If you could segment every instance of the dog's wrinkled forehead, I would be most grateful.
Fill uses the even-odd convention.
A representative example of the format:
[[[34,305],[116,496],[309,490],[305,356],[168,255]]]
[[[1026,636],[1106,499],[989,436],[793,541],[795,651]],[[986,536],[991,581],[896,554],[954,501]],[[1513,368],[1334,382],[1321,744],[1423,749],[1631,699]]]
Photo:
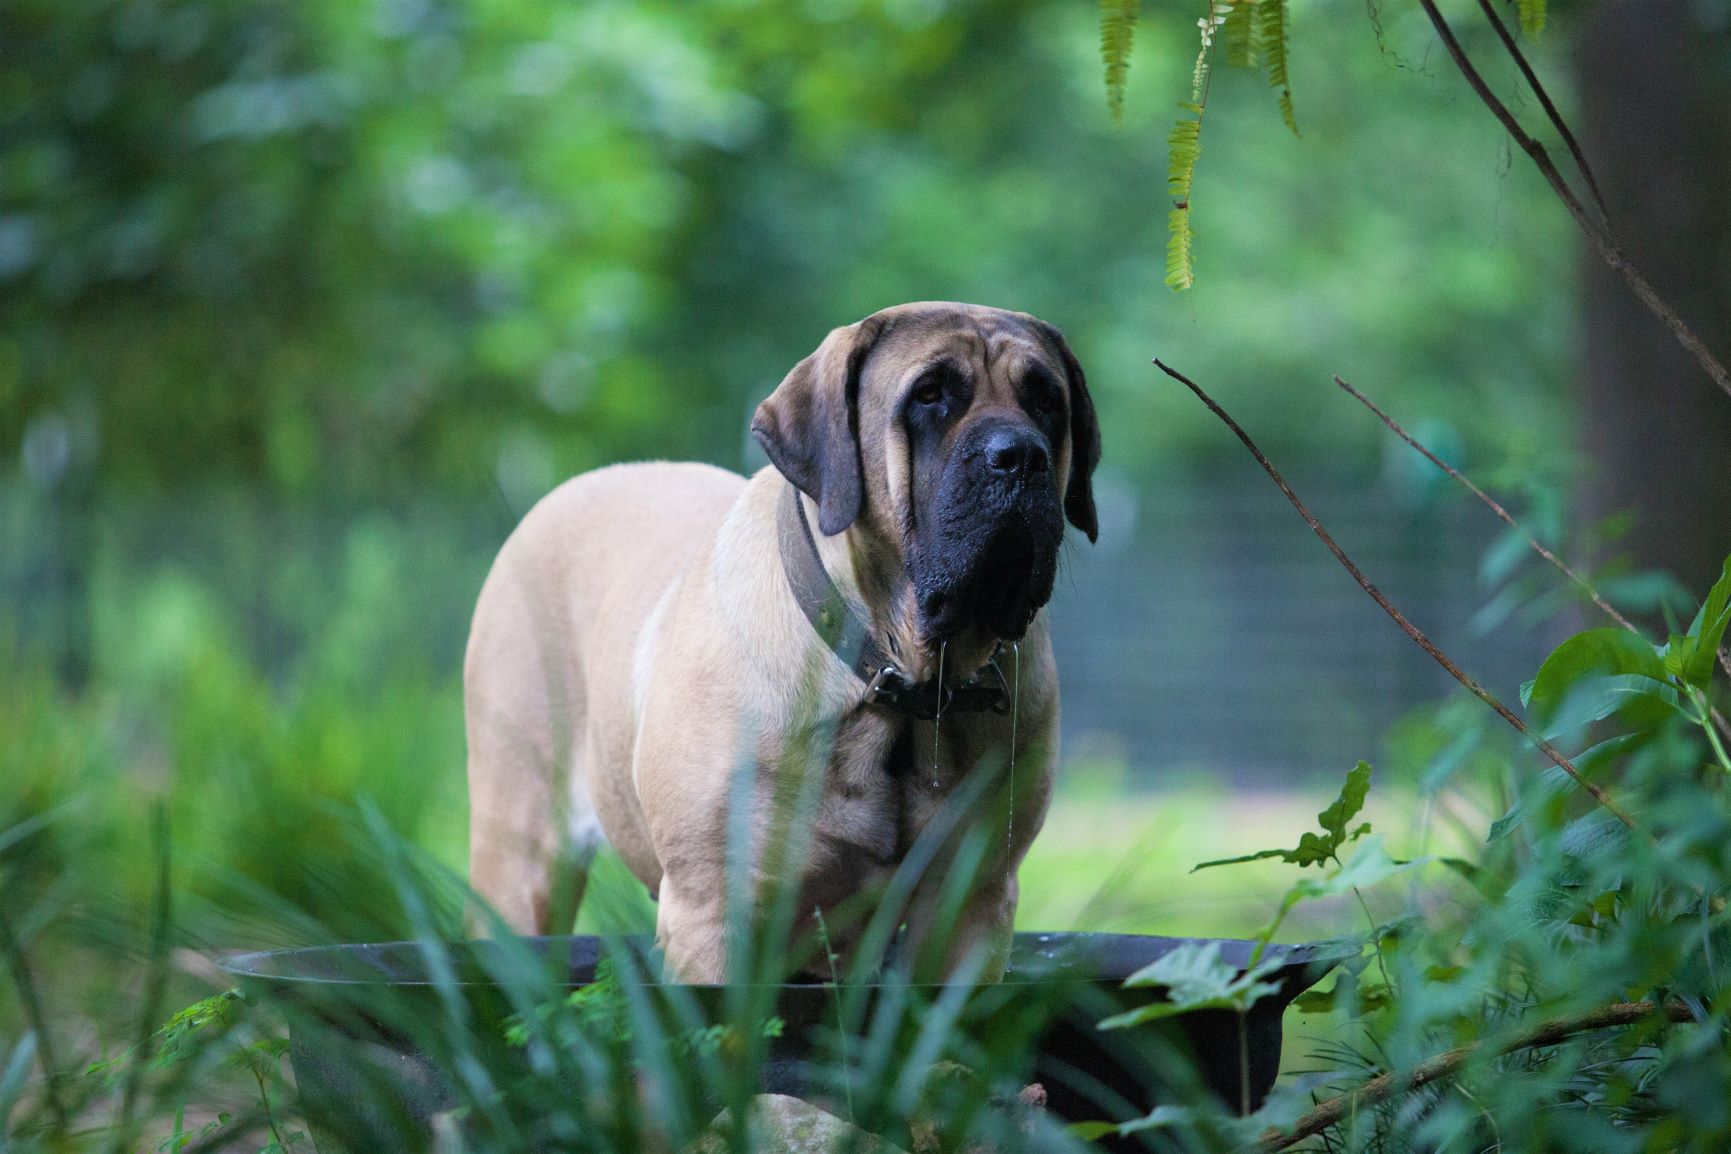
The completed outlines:
[[[882,328],[865,369],[860,400],[862,404],[893,402],[902,389],[930,367],[943,364],[970,375],[977,387],[993,382],[1008,383],[1031,362],[1037,362],[1059,382],[1066,380],[1061,357],[1047,342],[1033,318],[1017,313],[978,306],[944,303],[920,303],[881,312]]]

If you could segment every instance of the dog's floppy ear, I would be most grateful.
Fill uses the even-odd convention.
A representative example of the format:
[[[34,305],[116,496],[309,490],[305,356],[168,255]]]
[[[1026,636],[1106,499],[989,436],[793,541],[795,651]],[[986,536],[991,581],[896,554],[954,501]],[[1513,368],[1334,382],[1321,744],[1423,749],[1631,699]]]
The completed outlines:
[[[1071,460],[1065,498],[1065,510],[1068,520],[1093,542],[1097,540],[1098,526],[1091,479],[1101,457],[1101,439],[1095,411],[1082,369],[1059,329],[1045,322],[1041,322],[1045,332],[1058,349],[1063,361],[1069,384]]]
[[[863,499],[863,476],[859,445],[857,405],[860,369],[882,326],[875,315],[850,326],[834,329],[814,352],[799,362],[755,412],[750,431],[780,473],[819,505],[819,527],[826,536],[845,530],[860,515]]]

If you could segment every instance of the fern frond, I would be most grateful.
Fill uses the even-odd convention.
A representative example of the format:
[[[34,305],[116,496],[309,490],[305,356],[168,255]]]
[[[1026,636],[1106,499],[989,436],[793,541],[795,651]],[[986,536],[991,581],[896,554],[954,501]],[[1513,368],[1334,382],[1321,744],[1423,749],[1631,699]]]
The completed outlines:
[[[1122,118],[1127,77],[1136,23],[1139,15],[1140,0],[1100,0],[1101,54],[1104,68],[1108,107],[1115,121]]]
[[[1168,186],[1174,201],[1183,204],[1188,201],[1200,152],[1200,139],[1202,107],[1192,103],[1184,103],[1179,106],[1190,115],[1176,121],[1168,137],[1169,153]]]
[[[1193,234],[1190,225],[1190,198],[1197,164],[1199,160],[1203,107],[1195,103],[1184,103],[1181,108],[1192,115],[1178,119],[1168,136],[1169,152],[1168,187],[1174,203],[1169,215],[1169,230],[1165,282],[1176,291],[1190,288],[1194,281],[1192,250]]]
[[[1288,70],[1287,17],[1287,0],[1257,0],[1257,27],[1261,50],[1267,62],[1268,83],[1279,92],[1278,100],[1283,120],[1295,136],[1300,135],[1296,120],[1290,89]]]
[[[1523,33],[1529,37],[1535,37],[1542,32],[1547,20],[1547,0],[1515,0]]]
[[[1192,253],[1193,234],[1189,221],[1189,208],[1173,208],[1169,215],[1169,235],[1167,251],[1165,282],[1172,290],[1183,291],[1191,288],[1194,282],[1194,271]]]
[[[1259,46],[1257,42],[1254,17],[1257,0],[1226,0],[1226,8],[1222,30],[1226,43],[1228,64],[1234,67],[1256,67],[1259,62]]]

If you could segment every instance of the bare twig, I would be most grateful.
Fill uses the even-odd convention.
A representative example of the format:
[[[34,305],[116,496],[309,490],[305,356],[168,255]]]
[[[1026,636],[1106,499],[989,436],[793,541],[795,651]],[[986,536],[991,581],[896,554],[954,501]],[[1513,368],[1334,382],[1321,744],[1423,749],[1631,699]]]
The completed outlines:
[[[1404,1073],[1391,1072],[1374,1077],[1356,1089],[1324,1101],[1298,1121],[1291,1131],[1269,1131],[1259,1139],[1254,1148],[1259,1151],[1280,1151],[1319,1134],[1358,1111],[1392,1096],[1452,1076],[1487,1048],[1481,1041],[1426,1059]],[[1522,1050],[1551,1046],[1583,1032],[1628,1026],[1661,1013],[1670,1023],[1694,1020],[1688,1005],[1676,1000],[1660,1006],[1652,1001],[1616,1003],[1594,1011],[1549,1021],[1487,1049],[1497,1057]]]
[[[1609,214],[1595,176],[1580,145],[1490,0],[1479,0],[1480,7],[1544,110],[1550,122],[1568,149],[1590,192],[1601,222],[1608,226]]]
[[[1534,744],[1554,764],[1565,771],[1605,809],[1632,830],[1639,828],[1633,819],[1598,785],[1588,780],[1560,750],[1530,729],[1525,723],[1496,697],[1465,673],[1420,630],[1408,620],[1364,574],[1324,528],[1241,426],[1194,381],[1156,359],[1154,363],[1160,370],[1189,388],[1238,438],[1291,503],[1306,523],[1360,586],[1406,634],[1439,664],[1460,684]]]
[[[1338,386],[1376,415],[1391,431],[1474,495],[1508,526],[1523,534],[1532,550],[1556,568],[1581,589],[1597,607],[1624,629],[1639,635],[1639,629],[1599,594],[1593,586],[1534,537],[1527,533],[1503,506],[1456,469],[1442,460],[1377,405],[1338,375],[1333,378]]]
[[[1671,330],[1675,337],[1725,393],[1731,397],[1731,374],[1626,258],[1606,226],[1594,220],[1552,162],[1544,146],[1522,128],[1510,110],[1492,90],[1466,54],[1451,28],[1432,0],[1418,0],[1463,77],[1512,138],[1532,160],[1607,265],[1622,276],[1640,301]]]
[[[1644,637],[1639,628],[1610,604],[1592,585],[1523,528],[1504,507],[1460,472],[1442,460],[1377,405],[1337,374],[1334,378],[1337,385],[1361,403],[1382,421],[1387,428],[1473,494],[1510,527],[1525,536],[1530,548],[1557,569],[1582,590],[1598,608],[1624,629],[1638,637]],[[1709,705],[1709,714],[1714,726],[1731,742],[1731,722],[1715,707]],[[1725,650],[1720,650],[1718,656],[1730,676],[1731,666]]]

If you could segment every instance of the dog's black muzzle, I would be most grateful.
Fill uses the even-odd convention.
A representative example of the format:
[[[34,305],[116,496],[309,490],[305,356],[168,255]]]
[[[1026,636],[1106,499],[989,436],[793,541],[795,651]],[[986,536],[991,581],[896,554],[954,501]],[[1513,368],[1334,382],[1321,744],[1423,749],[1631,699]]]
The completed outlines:
[[[1009,419],[982,420],[964,434],[952,453],[934,493],[918,513],[910,569],[924,626],[931,635],[945,640],[976,624],[998,639],[1019,640],[1052,591],[1064,523],[1049,445],[1044,435],[1031,425]]]

